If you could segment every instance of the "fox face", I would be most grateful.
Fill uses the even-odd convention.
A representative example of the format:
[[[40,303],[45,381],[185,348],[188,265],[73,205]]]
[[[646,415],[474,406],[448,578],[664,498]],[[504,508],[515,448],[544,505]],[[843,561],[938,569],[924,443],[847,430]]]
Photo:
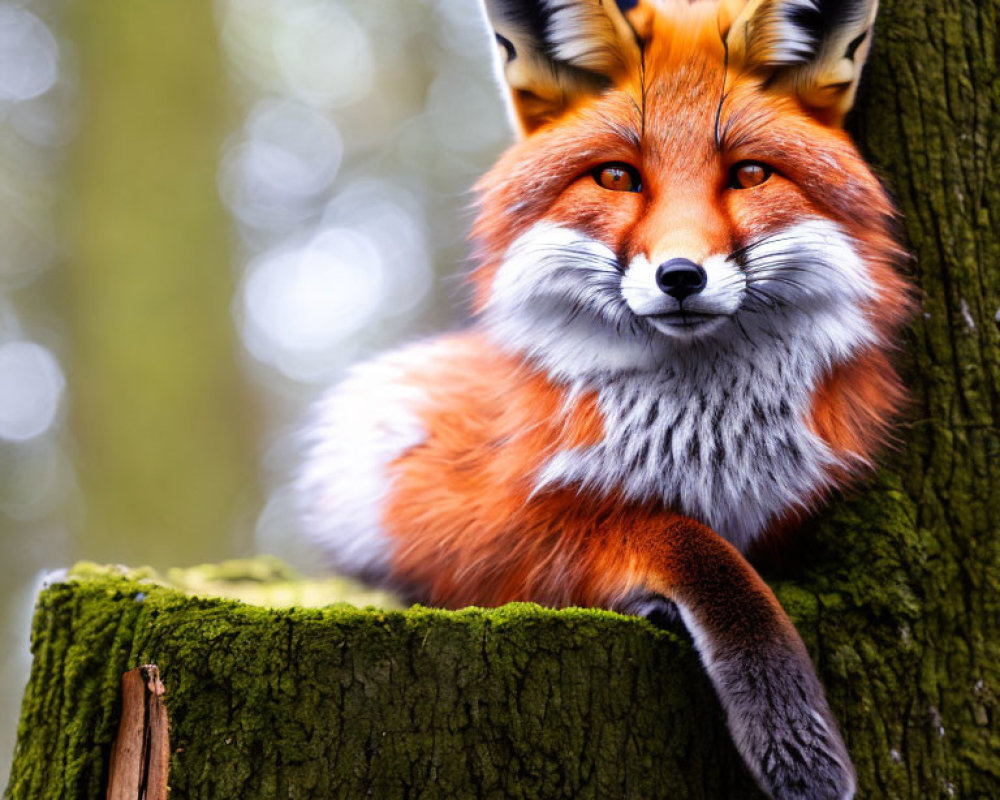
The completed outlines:
[[[555,374],[570,381],[595,373],[648,368],[680,358],[705,358],[725,350],[745,359],[762,350],[793,348],[809,356],[816,374],[867,349],[883,348],[906,312],[906,289],[893,268],[903,254],[891,235],[892,205],[838,123],[854,92],[871,33],[874,3],[757,2],[748,4],[704,2],[620,3],[629,16],[607,3],[489,3],[518,123],[526,135],[481,183],[481,216],[475,232],[482,266],[476,276],[478,307],[506,342],[530,353]]]

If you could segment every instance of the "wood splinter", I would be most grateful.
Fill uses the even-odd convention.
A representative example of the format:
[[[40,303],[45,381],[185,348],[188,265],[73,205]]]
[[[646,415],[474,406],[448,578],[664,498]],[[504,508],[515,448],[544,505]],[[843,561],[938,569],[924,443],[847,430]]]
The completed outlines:
[[[117,736],[112,750],[109,771],[107,800],[167,800],[168,791],[169,743],[168,719],[163,697],[165,691],[156,665],[145,665],[129,671],[122,676],[122,712]]]

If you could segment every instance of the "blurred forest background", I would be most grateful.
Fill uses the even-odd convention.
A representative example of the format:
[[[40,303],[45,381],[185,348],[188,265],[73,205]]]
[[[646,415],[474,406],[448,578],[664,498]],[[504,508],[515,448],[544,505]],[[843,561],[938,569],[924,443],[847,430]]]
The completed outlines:
[[[493,53],[476,5],[466,0],[142,0],[0,0],[0,787],[6,784],[21,692],[29,670],[28,639],[31,601],[44,572],[82,559],[166,568],[268,551],[304,569],[316,560],[296,537],[284,486],[294,459],[293,430],[310,400],[350,363],[398,341],[455,324],[463,317],[461,280],[440,280],[464,271],[471,185],[510,139],[486,55]]]

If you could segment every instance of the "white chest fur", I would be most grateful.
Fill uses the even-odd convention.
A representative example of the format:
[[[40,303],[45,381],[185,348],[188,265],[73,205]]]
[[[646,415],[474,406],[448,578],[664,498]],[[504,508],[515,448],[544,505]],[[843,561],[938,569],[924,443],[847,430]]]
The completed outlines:
[[[690,351],[673,363],[652,371],[618,373],[590,383],[597,391],[605,422],[604,439],[596,446],[560,452],[544,466],[538,486],[575,485],[587,491],[621,491],[630,499],[663,502],[667,507],[705,523],[742,550],[785,511],[805,505],[829,484],[828,471],[835,461],[831,451],[806,423],[817,366],[810,353],[793,340],[763,342],[759,331],[755,343],[740,341],[732,349],[712,352]]]

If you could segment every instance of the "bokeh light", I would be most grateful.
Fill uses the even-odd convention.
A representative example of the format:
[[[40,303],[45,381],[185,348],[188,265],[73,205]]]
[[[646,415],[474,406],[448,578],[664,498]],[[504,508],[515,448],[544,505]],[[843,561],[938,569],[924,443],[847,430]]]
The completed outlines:
[[[367,34],[344,8],[333,4],[315,1],[299,2],[283,16],[283,24],[276,30],[273,49],[280,72],[289,93],[302,101],[329,108],[343,107],[363,99],[371,92],[373,77],[373,58]]]
[[[404,188],[382,180],[369,178],[358,180],[342,188],[324,208],[322,224],[339,224],[366,236],[375,248],[385,273],[378,316],[370,322],[381,323],[390,318],[406,318],[421,307],[430,291],[435,275],[431,262],[432,254],[428,238],[429,230],[417,205],[417,198]]]
[[[242,134],[226,154],[220,177],[223,199],[243,228],[282,233],[304,222],[312,212],[317,196],[330,188],[340,166],[342,144],[337,129],[327,117],[311,108],[291,101],[269,98],[258,101],[249,114]]]
[[[40,96],[52,88],[58,78],[59,60],[59,49],[54,37],[46,25],[33,13],[12,3],[0,4],[0,100],[19,102]]]
[[[31,342],[14,341],[0,344],[0,438],[10,441],[26,441],[39,436],[51,428],[55,421],[65,382],[60,368],[54,356],[46,348]]]
[[[386,281],[385,268],[377,248],[364,234],[348,228],[329,228],[322,231],[301,246],[265,254],[250,265],[244,288],[244,342],[252,354],[261,361],[275,366],[290,378],[307,381],[323,376],[323,365],[328,353],[371,322],[381,305]]]

